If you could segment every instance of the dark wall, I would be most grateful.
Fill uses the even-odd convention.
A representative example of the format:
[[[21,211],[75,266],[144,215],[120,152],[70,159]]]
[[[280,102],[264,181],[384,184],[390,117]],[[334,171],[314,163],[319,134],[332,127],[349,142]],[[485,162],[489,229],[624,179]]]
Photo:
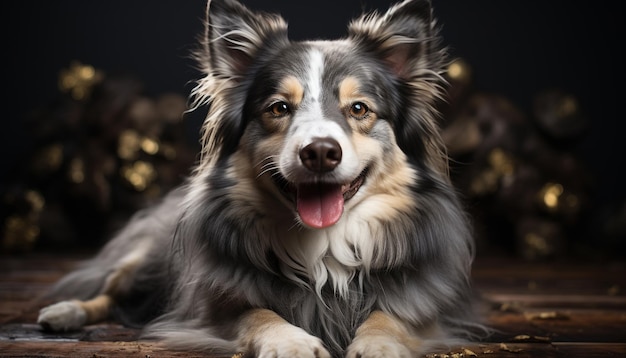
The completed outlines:
[[[597,180],[598,201],[624,200],[625,169],[624,118],[622,107],[625,81],[623,58],[620,54],[624,43],[624,13],[619,2],[611,1],[588,2],[563,0],[539,1],[500,1],[434,0],[435,12],[443,28],[443,36],[453,55],[464,57],[473,70],[475,86],[478,90],[503,94],[525,110],[529,110],[533,94],[546,88],[559,87],[576,96],[591,123],[590,129],[577,149],[588,163]],[[148,93],[177,92],[187,94],[197,74],[188,56],[202,27],[205,0],[131,1],[95,1],[61,0],[57,1],[13,2],[3,7],[3,101],[0,134],[3,155],[0,175],[5,175],[28,145],[28,128],[24,128],[22,118],[27,111],[44,106],[58,95],[57,80],[59,71],[75,59],[109,73],[127,72],[135,75],[143,82]],[[280,11],[289,20],[292,37],[297,39],[314,37],[329,38],[343,35],[347,21],[365,8],[385,9],[390,2],[379,0],[363,0],[339,1],[249,0],[244,2],[254,8]]]

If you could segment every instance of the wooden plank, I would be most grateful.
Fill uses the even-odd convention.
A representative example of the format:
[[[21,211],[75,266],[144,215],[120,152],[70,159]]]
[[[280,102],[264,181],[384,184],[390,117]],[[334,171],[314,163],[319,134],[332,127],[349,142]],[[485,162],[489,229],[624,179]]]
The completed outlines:
[[[626,296],[599,295],[579,294],[553,294],[503,293],[495,293],[483,292],[483,297],[490,302],[498,304],[515,303],[528,307],[553,307],[562,306],[582,307],[619,308],[626,308]]]
[[[495,312],[489,313],[486,320],[488,325],[497,331],[492,338],[486,340],[491,341],[510,341],[519,335],[538,336],[547,337],[553,342],[579,341],[580,342],[601,343],[614,342],[612,343],[626,342],[626,311],[571,310],[557,311],[550,311],[533,310],[521,312]]]
[[[565,342],[561,343],[497,343],[470,345],[443,352],[428,354],[424,356],[427,358],[470,358],[474,357],[493,358],[524,358],[531,357],[535,358],[566,357],[570,358],[575,357],[585,358],[606,357],[622,357],[626,356],[626,343],[621,343],[583,344],[575,342]]]
[[[174,351],[165,349],[157,343],[140,341],[128,342],[58,342],[44,341],[28,342],[26,346],[25,342],[6,342],[0,341],[0,357],[30,357],[51,358],[68,357],[101,358],[147,358],[176,357],[201,358],[230,358],[231,356],[206,353]],[[622,343],[604,344],[584,344],[573,342],[566,342],[554,344],[528,343],[507,343],[471,345],[439,353],[432,353],[424,356],[428,358],[461,358],[474,357],[470,352],[479,357],[491,358],[562,357],[579,357],[583,358],[606,357],[624,357],[626,353],[626,344]]]
[[[479,357],[495,358],[506,357],[626,357],[626,265],[622,263],[534,263],[496,259],[478,259],[473,274],[476,291],[483,300],[485,322],[499,331],[481,342],[446,352],[439,352],[437,357],[470,357],[463,349],[469,349]],[[0,357],[85,357],[89,358],[124,357],[220,357],[216,355],[169,351],[155,342],[138,341],[139,331],[112,322],[90,326],[80,331],[60,334],[44,332],[35,323],[38,310],[45,303],[37,300],[56,281],[90,255],[59,256],[39,254],[20,257],[0,257]]]
[[[166,350],[158,344],[153,342],[140,342],[136,341],[130,342],[55,342],[46,341],[30,342],[26,343],[23,342],[4,342],[0,341],[0,357],[10,357],[14,358],[23,357],[57,358],[61,357],[92,358],[153,358],[170,357],[175,358],[179,357],[192,358],[230,358],[230,356],[195,353]]]
[[[626,357],[626,343],[604,344],[595,344],[576,342],[569,342],[565,343],[556,343],[552,346],[559,352],[559,356],[564,357],[584,357],[588,358],[605,357]]]
[[[484,293],[489,293],[493,292],[501,294],[510,293],[523,293],[537,295],[542,294],[616,296],[626,299],[626,264],[621,262],[591,263],[536,263],[517,261],[513,263],[491,258],[477,260],[473,269],[473,277],[474,285]]]

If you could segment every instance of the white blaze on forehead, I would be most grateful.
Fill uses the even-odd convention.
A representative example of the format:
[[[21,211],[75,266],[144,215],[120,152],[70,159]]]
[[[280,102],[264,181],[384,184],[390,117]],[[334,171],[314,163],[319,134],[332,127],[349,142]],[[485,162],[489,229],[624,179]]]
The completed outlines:
[[[323,55],[320,51],[316,50],[312,50],[309,54],[309,66],[307,82],[308,90],[308,94],[314,101],[319,102],[321,101],[322,89],[322,76],[324,68],[324,60]]]
[[[335,137],[343,133],[338,124],[327,120],[324,117],[322,106],[322,99],[323,87],[322,78],[324,70],[324,56],[322,52],[316,49],[311,49],[308,53],[307,75],[304,80],[306,81],[302,112],[293,119],[298,129],[294,134],[298,137],[302,138],[301,146],[305,146],[315,137]]]

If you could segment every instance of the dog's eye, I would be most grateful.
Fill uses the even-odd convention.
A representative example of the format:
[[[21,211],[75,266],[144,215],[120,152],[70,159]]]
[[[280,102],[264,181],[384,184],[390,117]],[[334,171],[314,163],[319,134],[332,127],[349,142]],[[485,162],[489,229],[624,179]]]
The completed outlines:
[[[368,114],[369,110],[369,108],[364,103],[360,102],[356,102],[351,105],[350,110],[350,115],[355,118],[358,119],[362,119]]]
[[[286,102],[280,101],[276,102],[269,106],[268,111],[272,116],[277,117],[282,117],[289,114],[291,110],[289,106]]]

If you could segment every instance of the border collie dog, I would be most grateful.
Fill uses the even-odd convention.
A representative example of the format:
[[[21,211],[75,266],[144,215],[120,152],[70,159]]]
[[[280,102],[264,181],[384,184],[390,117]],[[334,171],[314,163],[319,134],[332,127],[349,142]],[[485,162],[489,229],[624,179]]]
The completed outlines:
[[[194,56],[203,73],[192,93],[191,107],[208,106],[202,134],[203,149],[196,168],[184,184],[164,197],[158,205],[139,212],[95,257],[61,280],[52,291],[58,303],[41,309],[38,323],[47,329],[64,332],[114,317],[125,324],[143,327],[144,337],[161,340],[170,348],[261,357],[416,357],[443,344],[448,346],[480,326],[472,319],[470,273],[473,256],[472,230],[448,176],[447,159],[438,128],[435,105],[443,96],[446,61],[429,0],[405,0],[380,13],[368,13],[350,22],[345,39],[297,42],[289,40],[286,22],[278,15],[253,11],[234,0],[210,0],[207,6],[205,32]]]

